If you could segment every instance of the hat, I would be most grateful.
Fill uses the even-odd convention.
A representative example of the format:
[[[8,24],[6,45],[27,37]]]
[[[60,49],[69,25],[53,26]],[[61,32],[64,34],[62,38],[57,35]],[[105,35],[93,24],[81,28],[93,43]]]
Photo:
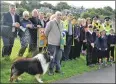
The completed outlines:
[[[104,19],[105,21],[109,21],[110,19],[110,17],[105,17]]]

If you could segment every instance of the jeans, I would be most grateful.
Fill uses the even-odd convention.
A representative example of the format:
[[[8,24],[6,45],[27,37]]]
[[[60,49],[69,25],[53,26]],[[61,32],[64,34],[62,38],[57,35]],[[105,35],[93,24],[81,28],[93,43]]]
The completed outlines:
[[[60,46],[59,46],[48,44],[48,50],[53,57],[54,57],[50,64],[50,65],[49,69],[53,71],[55,64],[56,66],[56,71],[59,71],[61,67],[60,62],[60,61],[62,57],[62,50],[60,48]]]

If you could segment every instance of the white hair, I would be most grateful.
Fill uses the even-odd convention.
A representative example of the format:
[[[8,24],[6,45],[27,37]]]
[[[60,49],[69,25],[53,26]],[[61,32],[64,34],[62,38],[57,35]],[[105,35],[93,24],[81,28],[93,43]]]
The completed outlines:
[[[29,16],[29,12],[28,11],[24,11],[23,13],[23,17],[27,16],[25,15]]]
[[[35,10],[32,10],[32,16],[34,16],[34,12],[38,12],[36,13],[39,14],[37,9],[33,9]]]
[[[55,13],[56,17],[59,13],[61,15],[63,14],[59,11],[56,11]]]

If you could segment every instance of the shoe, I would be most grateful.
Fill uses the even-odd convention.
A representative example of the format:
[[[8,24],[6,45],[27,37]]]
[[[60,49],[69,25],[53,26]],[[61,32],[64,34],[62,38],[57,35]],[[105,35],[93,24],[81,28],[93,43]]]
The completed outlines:
[[[91,64],[87,66],[91,67],[94,67],[96,65],[93,64]]]
[[[50,76],[54,75],[54,72],[50,72],[49,70],[48,75]]]
[[[65,73],[59,70],[56,70],[55,72],[60,74],[64,74]]]

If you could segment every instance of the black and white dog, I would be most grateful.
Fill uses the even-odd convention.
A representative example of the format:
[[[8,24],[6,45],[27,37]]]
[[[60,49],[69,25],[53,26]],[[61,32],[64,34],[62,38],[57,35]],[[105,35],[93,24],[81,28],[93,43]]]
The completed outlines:
[[[13,64],[11,68],[11,71],[10,82],[14,82],[12,81],[18,79],[19,76],[25,72],[29,73],[27,74],[35,75],[35,79],[36,78],[38,82],[43,83],[43,82],[40,78],[40,76],[45,74],[46,73],[51,60],[53,59],[53,55],[52,57],[49,52],[44,53],[38,54],[34,57],[32,58],[23,58],[16,60]]]

